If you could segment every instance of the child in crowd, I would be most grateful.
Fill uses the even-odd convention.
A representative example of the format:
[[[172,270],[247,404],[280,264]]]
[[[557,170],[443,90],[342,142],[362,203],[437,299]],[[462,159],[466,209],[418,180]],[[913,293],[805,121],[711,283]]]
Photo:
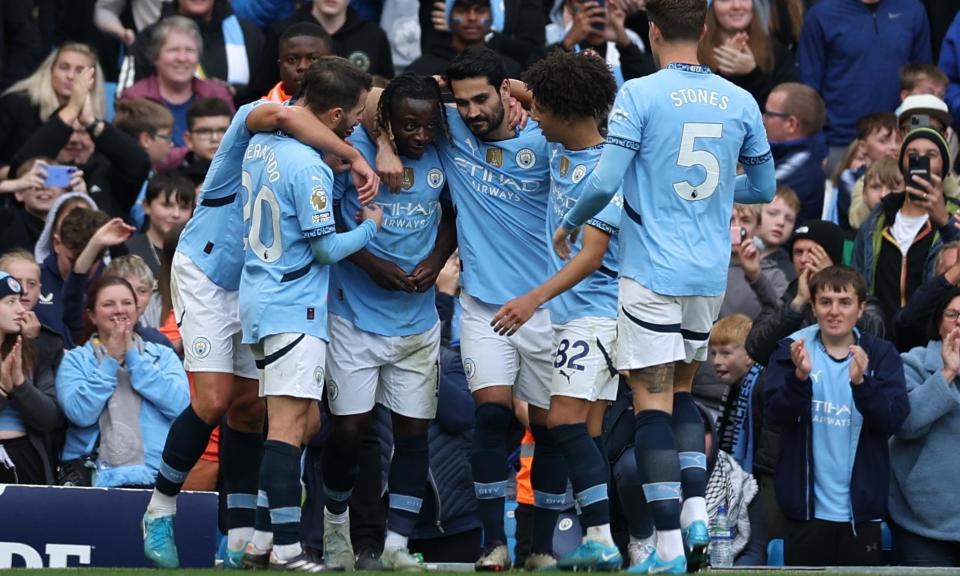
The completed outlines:
[[[233,114],[228,104],[219,98],[202,98],[192,103],[187,112],[187,130],[184,134],[185,145],[188,151],[183,159],[179,170],[193,182],[197,188],[201,185],[206,175],[207,171],[223,137],[232,120]]]
[[[889,158],[883,158],[873,163],[867,169],[863,178],[858,181],[854,189],[849,217],[849,222],[852,229],[858,230],[874,208],[879,204],[882,199],[892,192],[903,190],[904,184],[903,176],[896,161]]]
[[[854,157],[863,159],[863,163],[855,167],[843,167],[842,171],[834,175],[834,184],[837,188],[837,222],[843,229],[849,229],[849,211],[855,185],[871,164],[885,157],[897,159],[899,152],[901,140],[897,117],[892,112],[877,112],[861,117],[857,125],[856,150]]]
[[[142,204],[145,216],[145,232],[133,236],[127,243],[128,251],[143,258],[155,278],[159,278],[164,237],[173,228],[184,224],[192,215],[195,203],[195,187],[191,181],[176,173],[164,173],[153,176],[148,183]]]

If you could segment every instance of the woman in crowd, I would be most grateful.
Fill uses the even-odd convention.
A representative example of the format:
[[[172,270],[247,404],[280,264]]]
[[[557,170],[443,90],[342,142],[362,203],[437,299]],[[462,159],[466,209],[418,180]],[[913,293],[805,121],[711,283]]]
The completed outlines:
[[[790,51],[767,33],[752,0],[714,0],[708,10],[706,20],[707,32],[700,44],[699,53],[701,62],[752,94],[762,109],[770,92],[777,84],[794,80],[795,74],[795,63]]]
[[[28,316],[22,301],[24,290],[19,281],[5,272],[0,272],[0,484],[53,484],[56,462],[51,455],[49,434],[61,425],[62,417],[56,401],[54,383],[54,369],[51,363],[38,361],[36,341],[22,334]]]
[[[960,372],[960,288],[948,292],[936,309],[929,330],[930,340],[926,347],[918,347],[902,355],[910,403],[910,414],[889,445],[892,474],[889,508],[897,564],[912,566],[960,567],[960,503],[948,496],[955,491],[955,482],[960,473],[960,461],[956,457],[956,447],[960,434],[960,394],[957,377]]]
[[[161,454],[170,425],[190,402],[186,375],[176,354],[169,348],[143,341],[134,331],[136,320],[136,295],[129,283],[121,278],[106,275],[91,286],[86,302],[90,335],[86,344],[67,353],[57,375],[56,385],[59,400],[69,422],[62,458],[64,463],[88,460],[95,462],[95,475],[88,482],[92,485],[106,487],[152,487],[159,467]]]
[[[6,178],[10,170],[11,160],[24,142],[56,113],[65,124],[74,125],[85,105],[91,118],[100,119],[104,117],[105,103],[103,87],[103,75],[94,52],[88,45],[77,43],[65,43],[49,55],[30,76],[18,82],[5,91],[0,99],[0,178]],[[92,80],[92,86],[88,92],[83,84]]]
[[[121,99],[147,98],[167,106],[174,118],[172,140],[176,148],[170,154],[182,158],[184,152],[176,150],[185,146],[183,135],[187,128],[187,110],[195,98],[219,98],[228,103],[233,111],[233,100],[227,89],[215,82],[197,78],[196,74],[203,48],[202,37],[195,22],[183,16],[171,16],[161,21],[153,30],[148,49],[148,55],[156,70],[155,74],[137,82],[122,92]]]

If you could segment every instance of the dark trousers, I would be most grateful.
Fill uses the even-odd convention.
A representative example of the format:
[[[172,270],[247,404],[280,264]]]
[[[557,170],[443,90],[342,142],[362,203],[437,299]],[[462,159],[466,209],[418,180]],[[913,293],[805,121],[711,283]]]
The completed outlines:
[[[43,485],[47,483],[45,476],[43,460],[31,444],[29,438],[25,436],[20,438],[0,441],[0,445],[4,448],[9,458],[14,463],[14,468],[10,469],[0,463],[0,484],[14,484]]]
[[[361,439],[358,454],[359,474],[349,502],[352,545],[356,553],[371,551],[378,555],[382,552],[386,523],[386,506],[382,498],[382,467],[379,441],[375,427],[371,426]],[[317,550],[322,550],[324,497],[322,471],[322,460],[323,440],[313,439],[308,447],[304,479],[307,487],[307,500],[302,508],[301,537],[306,545]]]
[[[803,522],[787,521],[784,526],[784,558],[786,566],[867,566],[880,565],[882,560],[881,539],[881,522],[863,522],[853,525],[848,522],[833,522],[816,519]]]
[[[947,541],[928,538],[908,531],[892,522],[890,522],[893,544],[894,564],[904,566],[927,567],[960,567],[960,541]]]
[[[414,539],[410,540],[409,548],[412,553],[421,553],[425,562],[436,563],[473,563],[478,559],[481,547],[482,528],[477,528],[462,533],[436,538],[418,540]]]

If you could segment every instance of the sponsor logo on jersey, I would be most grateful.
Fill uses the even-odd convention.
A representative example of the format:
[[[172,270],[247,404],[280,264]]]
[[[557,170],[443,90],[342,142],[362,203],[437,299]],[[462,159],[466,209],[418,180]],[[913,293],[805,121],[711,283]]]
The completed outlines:
[[[564,156],[561,156],[560,161],[559,168],[559,172],[561,177],[565,177],[569,170],[570,162],[568,158]]]
[[[492,166],[497,167],[502,167],[503,163],[503,150],[495,147],[491,147],[486,150],[486,163]]]
[[[413,168],[409,167],[404,167],[402,177],[402,188],[406,190],[410,189],[414,186],[415,182],[415,174]]]

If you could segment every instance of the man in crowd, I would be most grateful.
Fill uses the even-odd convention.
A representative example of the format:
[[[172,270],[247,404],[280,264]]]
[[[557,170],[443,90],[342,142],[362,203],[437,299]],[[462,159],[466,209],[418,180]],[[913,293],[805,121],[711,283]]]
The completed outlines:
[[[825,111],[823,101],[817,92],[808,86],[798,83],[783,83],[773,89],[767,99],[763,119],[775,164],[778,184],[787,185],[795,191],[801,202],[801,209],[797,217],[797,226],[808,220],[818,219],[822,216],[825,176],[823,164],[827,151],[822,133],[825,117]]]
[[[328,33],[320,25],[310,22],[297,22],[285,28],[279,38],[277,47],[278,53],[277,65],[280,81],[271,88],[264,98],[271,101],[281,103],[293,98],[299,91],[302,78],[309,66],[322,56],[332,55],[332,41]]]
[[[867,290],[862,277],[850,268],[835,265],[814,275],[809,282],[816,323],[781,340],[767,367],[764,387],[766,419],[781,428],[779,458],[776,468],[776,496],[786,519],[784,546],[786,565],[879,565],[881,558],[881,520],[886,515],[889,480],[888,440],[905,420],[910,410],[901,358],[891,343],[859,332],[855,326],[864,309]]]

